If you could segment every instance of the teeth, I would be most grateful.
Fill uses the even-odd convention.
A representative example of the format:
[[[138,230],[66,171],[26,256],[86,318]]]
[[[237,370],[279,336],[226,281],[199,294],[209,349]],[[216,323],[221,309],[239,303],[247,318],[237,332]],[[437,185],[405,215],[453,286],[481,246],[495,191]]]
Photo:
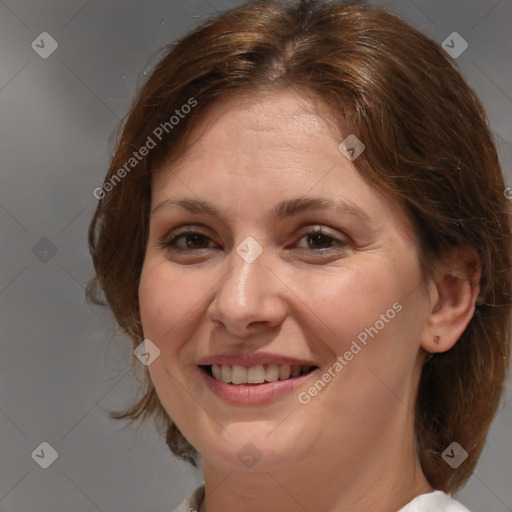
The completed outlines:
[[[232,370],[230,366],[226,365],[222,365],[221,368],[221,379],[225,382],[230,383],[232,378]]]
[[[297,377],[301,372],[301,366],[298,366],[294,365],[292,366],[291,367],[291,377]]]
[[[221,366],[220,366],[217,364],[213,364],[212,367],[212,373],[214,377],[218,380],[224,380],[222,377],[222,371]]]
[[[280,376],[280,368],[278,364],[269,364],[267,368],[265,376],[266,380],[270,382],[273,382],[278,380]]]
[[[247,382],[247,371],[245,367],[235,365],[232,367],[231,382],[234,384],[242,384]]]
[[[291,367],[288,365],[281,365],[279,371],[279,379],[281,380],[285,380],[289,378],[290,376],[291,371]]]
[[[236,365],[226,365],[212,364],[211,369],[214,378],[227,383],[238,384],[258,384],[266,382],[274,382],[278,380],[285,380],[291,377],[296,377],[303,373],[309,371],[312,367],[297,365],[284,365],[272,364],[247,367]]]
[[[265,370],[263,366],[264,365],[256,365],[258,366],[249,367],[247,371],[247,383],[252,383],[256,384],[259,383],[263,383],[265,380]]]

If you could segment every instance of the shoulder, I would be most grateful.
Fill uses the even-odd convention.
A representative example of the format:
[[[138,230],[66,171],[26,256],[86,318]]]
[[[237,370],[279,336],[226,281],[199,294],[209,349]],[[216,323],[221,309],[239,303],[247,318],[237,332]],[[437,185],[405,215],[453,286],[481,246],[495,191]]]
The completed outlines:
[[[398,511],[399,512],[470,512],[467,508],[447,494],[440,490],[418,496]]]
[[[205,490],[204,484],[201,484],[193,490],[191,494],[181,503],[179,507],[172,512],[198,512],[200,505],[204,498]]]

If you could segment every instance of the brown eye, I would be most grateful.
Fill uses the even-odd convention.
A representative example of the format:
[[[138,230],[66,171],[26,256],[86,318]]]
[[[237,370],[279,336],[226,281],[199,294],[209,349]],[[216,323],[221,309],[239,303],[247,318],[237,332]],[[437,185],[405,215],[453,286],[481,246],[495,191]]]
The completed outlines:
[[[348,245],[347,241],[339,239],[321,229],[308,232],[301,236],[300,240],[306,239],[306,247],[298,245],[302,249],[309,249],[316,252],[323,252],[332,249],[337,249],[342,248]]]
[[[211,239],[206,235],[198,231],[189,230],[178,233],[174,233],[170,240],[164,241],[160,243],[161,248],[179,251],[192,251],[195,249],[205,249]]]
[[[328,235],[321,233],[314,233],[312,234],[308,234],[306,240],[307,238],[309,248],[314,249],[319,249],[321,245],[325,245],[329,247],[332,245],[332,242],[335,242],[334,238]]]

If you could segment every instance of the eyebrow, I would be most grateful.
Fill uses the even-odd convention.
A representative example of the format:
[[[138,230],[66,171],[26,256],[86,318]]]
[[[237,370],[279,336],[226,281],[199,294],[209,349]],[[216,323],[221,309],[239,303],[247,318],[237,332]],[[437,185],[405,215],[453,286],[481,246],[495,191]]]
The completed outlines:
[[[369,215],[359,207],[350,201],[339,199],[335,201],[326,198],[316,197],[303,197],[294,199],[282,201],[275,206],[270,213],[269,217],[280,220],[286,217],[296,215],[308,210],[323,209],[332,209],[341,214],[354,217],[365,223],[370,223]],[[157,204],[151,211],[151,215],[162,208],[173,206],[186,210],[192,213],[203,214],[211,216],[222,220],[222,216],[218,210],[211,204],[206,201],[200,200],[193,198],[169,198]]]

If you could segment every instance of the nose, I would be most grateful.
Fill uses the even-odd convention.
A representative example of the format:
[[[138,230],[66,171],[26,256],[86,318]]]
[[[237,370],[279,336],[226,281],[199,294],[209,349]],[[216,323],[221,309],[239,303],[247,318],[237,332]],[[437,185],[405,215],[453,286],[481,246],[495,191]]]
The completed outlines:
[[[255,260],[249,263],[233,251],[230,257],[230,267],[220,281],[217,288],[215,298],[208,309],[208,317],[216,327],[222,329],[239,338],[245,338],[259,332],[277,327],[284,321],[287,309],[283,293],[286,287],[271,268],[269,258],[265,251]]]

